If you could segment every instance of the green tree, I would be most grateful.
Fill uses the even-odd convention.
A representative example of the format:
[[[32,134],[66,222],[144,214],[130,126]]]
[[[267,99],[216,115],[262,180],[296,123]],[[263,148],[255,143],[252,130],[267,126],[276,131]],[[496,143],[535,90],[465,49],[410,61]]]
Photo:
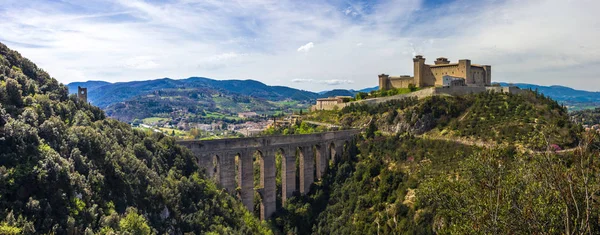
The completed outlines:
[[[131,207],[127,209],[126,216],[119,221],[119,227],[121,231],[128,232],[132,234],[139,235],[147,235],[152,234],[151,228],[149,227],[145,218],[137,213],[137,209]]]

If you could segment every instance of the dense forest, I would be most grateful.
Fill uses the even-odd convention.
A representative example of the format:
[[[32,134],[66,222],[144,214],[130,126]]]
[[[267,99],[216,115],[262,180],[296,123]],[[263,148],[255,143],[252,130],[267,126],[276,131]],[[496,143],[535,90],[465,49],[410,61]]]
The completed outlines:
[[[328,173],[322,181],[314,185],[310,194],[293,198],[277,214],[271,222],[282,234],[529,234],[552,233],[575,234],[597,234],[600,230],[600,205],[596,198],[600,191],[600,165],[596,159],[600,152],[600,138],[596,132],[586,132],[570,121],[565,108],[540,94],[531,92],[521,95],[491,93],[454,97],[431,97],[423,100],[409,99],[393,101],[373,106],[351,106],[338,111],[324,111],[308,114],[307,118],[328,123],[336,123],[351,127],[365,128],[365,133],[349,146],[342,162],[329,168]],[[480,145],[467,141],[454,141],[466,136],[471,140],[493,141],[492,144]],[[443,138],[434,138],[442,132],[448,132]],[[525,132],[529,138],[520,138]],[[568,149],[559,149],[558,144]],[[504,125],[513,129],[509,132]]]
[[[190,151],[176,145],[173,139],[160,134],[150,133],[132,129],[129,125],[107,118],[102,110],[68,95],[67,87],[60,84],[28,59],[0,44],[0,219],[0,234],[179,234],[191,232],[198,234],[258,234],[271,232],[258,219],[247,212],[238,200],[221,190],[199,170]]]

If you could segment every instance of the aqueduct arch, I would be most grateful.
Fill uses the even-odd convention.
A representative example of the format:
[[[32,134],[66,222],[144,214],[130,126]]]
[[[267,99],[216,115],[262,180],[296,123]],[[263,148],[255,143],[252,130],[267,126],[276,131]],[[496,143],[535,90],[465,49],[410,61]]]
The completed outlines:
[[[202,140],[178,141],[179,144],[188,148],[193,152],[197,159],[199,166],[205,168],[209,175],[215,179],[219,185],[231,193],[236,194],[236,188],[239,188],[239,197],[248,210],[252,211],[254,201],[253,162],[253,154],[258,151],[261,155],[260,162],[260,187],[258,191],[262,198],[261,209],[261,219],[269,218],[276,210],[276,164],[275,155],[280,149],[282,154],[281,172],[282,182],[282,205],[289,199],[296,189],[295,149],[300,149],[300,163],[299,170],[300,180],[299,190],[301,194],[309,193],[310,185],[315,181],[314,172],[316,168],[316,180],[321,179],[325,173],[330,157],[334,163],[340,160],[343,151],[344,144],[352,139],[361,130],[345,130],[339,131],[318,133],[314,134],[239,138],[211,140]],[[240,157],[237,166],[237,178],[239,182],[236,182],[236,156]]]

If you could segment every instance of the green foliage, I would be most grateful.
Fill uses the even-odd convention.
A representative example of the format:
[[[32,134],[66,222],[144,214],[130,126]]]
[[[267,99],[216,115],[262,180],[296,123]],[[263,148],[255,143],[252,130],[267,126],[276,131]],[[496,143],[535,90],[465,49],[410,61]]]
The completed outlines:
[[[21,234],[22,230],[20,228],[13,226],[9,225],[6,223],[1,223],[0,226],[0,234],[9,235],[14,235]]]
[[[177,145],[174,139],[160,134],[132,129],[129,125],[106,117],[103,111],[72,96],[67,96],[67,89],[34,64],[0,43],[0,53],[4,58],[0,62],[0,151],[0,218],[5,218],[5,223],[0,224],[0,233],[49,234],[98,234],[125,233],[140,234],[157,233],[161,234],[206,233],[268,233],[267,229],[255,218],[247,216],[247,212],[238,200],[217,188],[215,184],[209,180],[195,163],[195,159],[190,151]]]
[[[587,233],[596,234],[600,229],[597,222],[600,217],[599,212],[600,206],[597,202],[589,199],[600,192],[600,184],[597,173],[600,166],[593,158],[599,153],[598,145],[594,144],[580,152],[570,153],[564,155],[548,154],[533,155],[516,153],[512,150],[500,149],[475,153],[461,164],[458,177],[452,178],[441,175],[426,180],[418,189],[418,208],[433,212],[433,222],[436,232],[444,234],[531,234],[550,233],[581,234]],[[588,140],[598,143],[599,139],[597,135]]]
[[[600,124],[600,108],[596,108],[594,109],[590,109],[572,112],[570,115],[572,118],[576,123],[590,126],[598,124]]]
[[[320,111],[309,114],[308,119],[357,128],[365,128],[365,139],[358,141],[359,156],[330,169],[324,179],[309,195],[291,200],[273,222],[283,233],[316,234],[486,234],[595,233],[600,230],[596,222],[599,218],[599,204],[591,199],[600,192],[597,173],[600,167],[593,157],[599,154],[600,138],[596,136],[582,138],[582,129],[570,121],[565,108],[544,96],[531,91],[519,95],[492,93],[485,93],[454,97],[430,97],[419,100],[413,99],[396,100],[374,105],[351,105],[338,112]],[[569,150],[561,153],[537,152],[554,145],[565,148],[578,145],[582,147],[576,151]],[[475,146],[474,141],[493,142],[485,149]],[[448,140],[434,140],[437,136]]]
[[[133,234],[140,235],[148,235],[152,233],[150,228],[147,224],[147,222],[145,218],[137,213],[137,211],[133,208],[127,208],[126,216],[122,218],[119,222],[119,227],[121,231],[126,232]]]
[[[372,121],[382,133],[397,133],[406,131],[415,134],[425,134],[438,135],[442,133],[449,138],[461,138],[469,140],[496,144],[508,142],[536,150],[544,150],[549,145],[555,144],[564,149],[577,145],[582,128],[571,121],[566,109],[554,101],[538,93],[526,91],[518,95],[491,92],[449,97],[437,96],[428,97],[420,100],[410,98],[375,104],[354,104],[343,108],[340,112],[326,111],[319,111],[309,114],[308,119],[322,122],[339,124],[345,127],[361,128],[368,127]],[[547,144],[534,140],[533,133],[544,132]]]
[[[264,130],[261,134],[262,135],[283,135],[304,134],[309,134],[321,132],[324,132],[328,130],[326,127],[313,125],[306,122],[299,122],[301,123],[296,123],[288,126],[270,127]]]

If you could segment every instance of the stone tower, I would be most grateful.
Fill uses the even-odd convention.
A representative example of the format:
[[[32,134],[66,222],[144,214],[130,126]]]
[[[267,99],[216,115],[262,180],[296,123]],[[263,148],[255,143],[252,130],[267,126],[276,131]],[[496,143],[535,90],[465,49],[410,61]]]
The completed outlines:
[[[78,86],[77,98],[82,101],[87,103],[87,88],[85,88]]]
[[[425,57],[424,59],[422,55],[416,55],[414,59],[413,57],[414,67],[414,83],[416,87],[423,87],[424,78],[425,72]]]
[[[389,88],[389,75],[383,74],[379,75],[378,74],[379,80],[379,90],[388,90]]]

